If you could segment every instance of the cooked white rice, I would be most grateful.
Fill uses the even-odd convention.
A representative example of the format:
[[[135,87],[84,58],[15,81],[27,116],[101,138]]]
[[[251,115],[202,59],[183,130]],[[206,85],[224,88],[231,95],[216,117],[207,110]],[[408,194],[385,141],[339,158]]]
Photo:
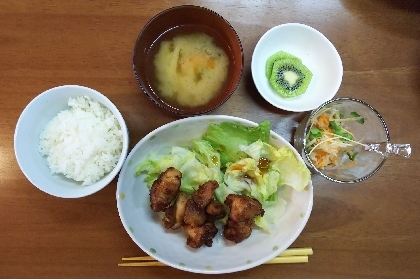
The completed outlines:
[[[69,109],[62,111],[48,123],[40,135],[39,151],[42,155],[46,156],[48,165],[52,173],[60,173],[71,179],[82,183],[82,185],[89,185],[98,181],[106,174],[113,170],[119,159],[122,149],[122,132],[118,121],[111,111],[95,100],[91,100],[87,95],[68,99]]]

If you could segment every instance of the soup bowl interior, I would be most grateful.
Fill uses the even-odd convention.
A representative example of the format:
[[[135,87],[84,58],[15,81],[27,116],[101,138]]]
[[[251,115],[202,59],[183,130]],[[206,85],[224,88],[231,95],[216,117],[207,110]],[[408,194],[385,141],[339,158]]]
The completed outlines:
[[[140,33],[135,44],[133,56],[133,69],[138,83],[144,93],[155,103],[159,106],[173,113],[183,115],[194,115],[208,112],[218,107],[226,101],[234,92],[239,82],[242,75],[243,59],[243,55],[241,43],[233,27],[222,17],[213,11],[206,8],[189,5],[179,6],[168,9],[154,16],[144,27]],[[204,33],[213,37],[216,36],[221,41],[224,49],[229,59],[228,79],[221,93],[206,104],[195,107],[179,107],[173,104],[169,104],[158,95],[157,90],[153,82],[154,77],[153,58],[152,50],[157,43],[157,40],[166,33],[179,27],[187,27],[191,30]]]

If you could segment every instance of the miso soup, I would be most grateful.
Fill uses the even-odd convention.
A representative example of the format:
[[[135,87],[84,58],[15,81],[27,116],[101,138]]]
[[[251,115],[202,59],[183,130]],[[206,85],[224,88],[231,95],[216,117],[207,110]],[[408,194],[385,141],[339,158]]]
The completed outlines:
[[[153,67],[149,81],[154,91],[164,102],[175,107],[184,108],[194,108],[201,107],[217,99],[220,94],[225,91],[229,85],[230,78],[229,74],[234,63],[229,60],[229,48],[226,43],[220,38],[218,34],[210,29],[200,30],[195,26],[181,26],[164,33],[154,44],[149,55],[149,59],[153,59]]]

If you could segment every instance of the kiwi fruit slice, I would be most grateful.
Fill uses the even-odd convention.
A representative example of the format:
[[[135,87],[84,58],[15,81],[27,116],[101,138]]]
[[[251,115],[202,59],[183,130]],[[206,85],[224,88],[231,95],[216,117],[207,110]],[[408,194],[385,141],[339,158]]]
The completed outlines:
[[[284,51],[279,51],[269,57],[266,63],[266,74],[267,78],[270,78],[272,73],[273,66],[275,61],[283,59],[296,59],[300,64],[302,60],[297,57]]]
[[[270,83],[276,91],[282,96],[286,98],[297,96],[306,92],[307,89],[312,78],[312,72],[304,65],[299,61],[295,59],[287,58],[285,59],[281,59],[274,62],[271,75],[269,79]]]

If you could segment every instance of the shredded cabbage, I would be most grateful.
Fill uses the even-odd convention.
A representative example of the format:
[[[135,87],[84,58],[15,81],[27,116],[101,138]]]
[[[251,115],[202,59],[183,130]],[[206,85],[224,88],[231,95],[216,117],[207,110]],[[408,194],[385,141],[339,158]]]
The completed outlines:
[[[193,193],[201,185],[210,180],[215,180],[221,183],[220,170],[214,167],[210,168],[200,162],[196,157],[195,153],[183,147],[173,146],[169,155],[158,155],[151,153],[135,170],[135,175],[139,175],[143,172],[147,173],[145,181],[150,188],[159,175],[169,167],[173,167],[177,169],[182,173],[181,186],[181,191],[188,193]]]
[[[356,112],[351,112],[349,117],[346,118],[336,109],[328,107],[320,110],[311,120],[311,125],[308,131],[306,139],[306,148],[313,164],[319,169],[331,168],[339,166],[342,167],[343,161],[343,156],[347,155],[347,156],[352,162],[345,167],[353,167],[358,163],[354,160],[357,154],[355,147],[363,144],[357,141],[353,133],[346,127],[346,123],[355,121],[364,124],[365,119]]]

